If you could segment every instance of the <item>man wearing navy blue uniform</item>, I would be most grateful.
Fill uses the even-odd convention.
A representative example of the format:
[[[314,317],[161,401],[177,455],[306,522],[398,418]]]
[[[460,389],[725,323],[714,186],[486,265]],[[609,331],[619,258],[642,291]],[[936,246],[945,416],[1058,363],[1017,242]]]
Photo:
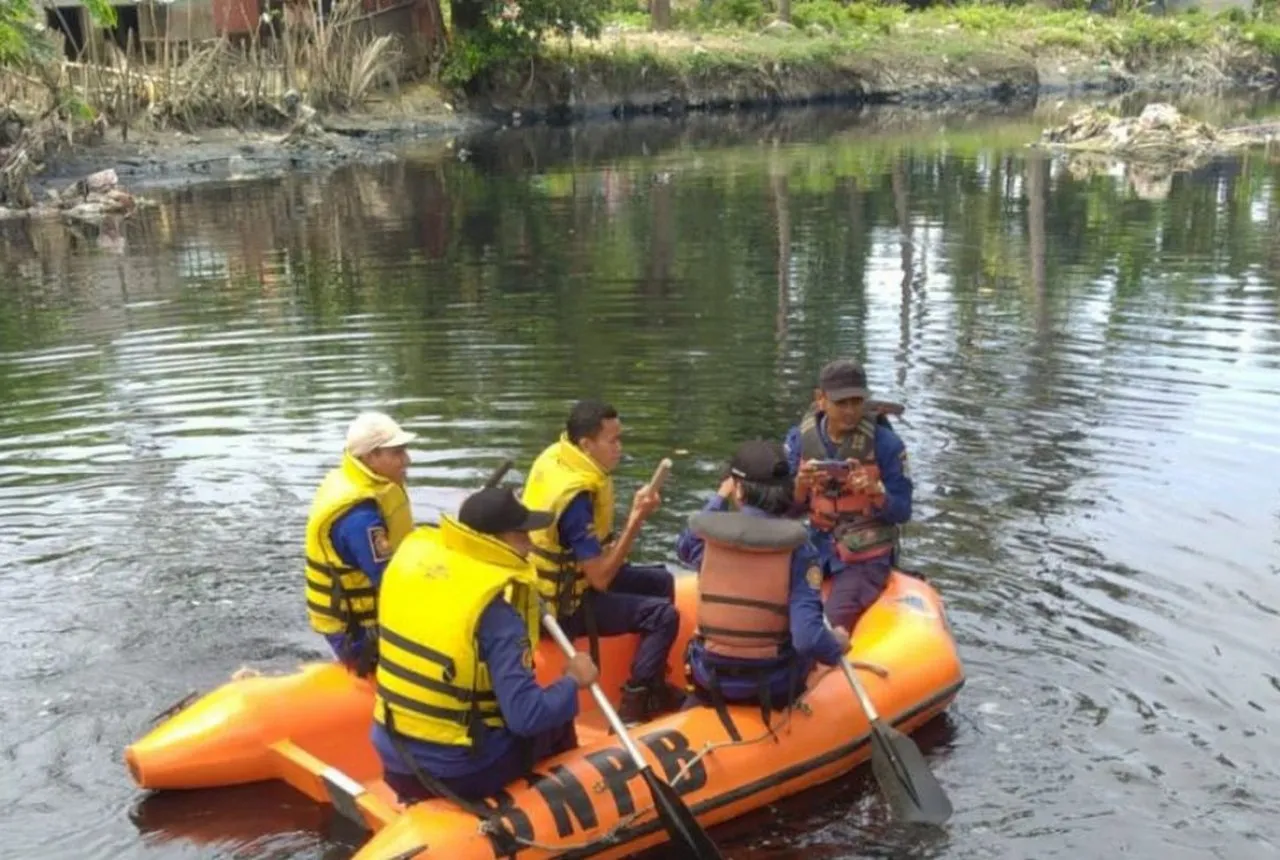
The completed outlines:
[[[784,444],[795,483],[795,502],[808,510],[811,538],[821,557],[824,575],[833,579],[826,606],[830,622],[851,632],[857,621],[885,589],[896,556],[900,525],[911,519],[913,486],[908,470],[906,449],[885,414],[887,404],[869,401],[866,373],[860,363],[842,359],[830,362],[821,371],[813,409],[788,431]]]
[[[764,712],[790,704],[800,692],[814,661],[836,666],[849,646],[849,635],[842,629],[828,630],[823,622],[821,562],[802,525],[787,516],[792,507],[793,489],[785,452],[779,443],[756,440],[743,443],[733,457],[728,474],[715,494],[677,539],[676,552],[683,564],[699,570],[698,630],[686,656],[694,695],[685,704],[708,703],[716,706],[732,735],[735,731],[722,703],[760,700]]]
[[[349,425],[341,463],[328,472],[316,492],[309,511],[305,536],[305,605],[312,629],[324,636],[337,657],[360,674],[367,674],[376,655],[377,596],[382,573],[394,550],[413,528],[412,509],[405,485],[410,458],[406,448],[417,436],[404,430],[387,414],[373,411],[360,413]]]
[[[598,671],[588,655],[579,653],[566,662],[565,676],[542,688],[535,677],[532,645],[542,615],[532,567],[528,531],[550,525],[550,513],[526,509],[510,489],[486,488],[466,498],[455,517],[443,516],[439,528],[421,527],[406,539],[386,569],[380,603],[379,656],[372,741],[382,761],[385,780],[404,803],[439,794],[439,786],[468,801],[489,797],[529,772],[535,762],[577,746],[574,720],[579,713],[578,690],[597,680]]]
[[[674,580],[664,565],[639,565],[627,560],[641,527],[662,501],[656,489],[643,485],[636,493],[622,529],[614,531],[615,503],[612,473],[622,459],[622,423],[617,410],[607,403],[584,399],[573,405],[560,438],[541,452],[530,469],[522,500],[530,509],[549,510],[555,519],[551,527],[530,534],[534,544],[532,559],[539,572],[539,588],[568,637],[587,636],[593,654],[598,650],[598,638],[636,633],[640,635],[628,679],[622,686],[618,712],[624,723],[634,725],[679,707],[684,693],[666,681],[669,652],[679,630],[679,616],[674,605]]]

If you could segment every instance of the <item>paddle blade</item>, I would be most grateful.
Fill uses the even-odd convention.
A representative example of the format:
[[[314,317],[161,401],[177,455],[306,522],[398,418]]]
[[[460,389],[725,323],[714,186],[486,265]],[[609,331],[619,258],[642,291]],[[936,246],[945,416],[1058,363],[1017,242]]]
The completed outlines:
[[[908,736],[877,720],[872,725],[872,770],[881,791],[896,816],[905,822],[941,825],[949,819],[953,811],[950,800],[932,772],[915,742]]]
[[[671,786],[659,779],[650,767],[644,767],[641,773],[653,797],[657,814],[671,837],[671,847],[663,849],[663,857],[679,857],[685,860],[720,860],[722,856],[718,848]]]

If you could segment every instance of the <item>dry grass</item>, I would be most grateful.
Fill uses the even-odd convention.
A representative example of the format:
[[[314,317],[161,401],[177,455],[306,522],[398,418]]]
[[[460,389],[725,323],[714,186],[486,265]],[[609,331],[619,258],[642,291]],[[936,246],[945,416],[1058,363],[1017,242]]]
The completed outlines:
[[[6,105],[0,128],[0,206],[31,207],[32,201],[27,185],[51,150],[102,137],[108,127],[116,127],[127,141],[131,129],[140,127],[177,128],[188,131],[219,126],[279,125],[314,111],[352,110],[361,106],[380,89],[397,90],[404,55],[398,35],[372,35],[359,0],[335,0],[327,20],[317,16],[318,0],[293,6],[283,39],[267,41],[254,34],[248,41],[234,42],[226,37],[201,45],[179,45],[167,40],[151,59],[130,39],[125,48],[91,41],[87,56],[50,62],[0,75],[0,104]],[[57,56],[65,56],[59,43]]]
[[[328,18],[321,21],[311,6],[292,18],[285,36],[278,41],[261,39],[256,32],[246,41],[234,42],[226,37],[207,43],[181,46],[167,42],[148,60],[131,40],[124,50],[111,43],[76,61],[58,61],[6,79],[0,91],[7,104],[24,104],[41,114],[51,111],[69,121],[101,116],[111,125],[126,129],[136,125],[175,126],[186,130],[221,125],[277,124],[292,114],[293,102],[308,104],[318,110],[348,110],[362,105],[378,88],[395,88],[404,54],[398,36],[368,34],[359,0],[336,0]]]

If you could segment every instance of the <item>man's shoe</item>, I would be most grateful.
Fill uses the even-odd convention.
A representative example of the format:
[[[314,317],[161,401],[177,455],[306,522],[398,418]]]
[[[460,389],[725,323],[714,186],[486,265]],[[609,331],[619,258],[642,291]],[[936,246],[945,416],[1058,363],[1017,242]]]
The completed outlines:
[[[649,703],[649,719],[679,710],[682,706],[686,698],[686,691],[679,687],[662,681],[655,683],[649,687],[650,694]]]
[[[627,682],[622,687],[620,704],[617,710],[619,718],[625,726],[629,728],[644,722],[649,718],[649,707],[650,691],[647,685],[637,685]]]
[[[684,702],[685,692],[680,688],[662,681],[656,681],[645,684],[636,684],[630,681],[623,685],[620,705],[618,709],[619,717],[628,728],[662,715],[679,709]]]

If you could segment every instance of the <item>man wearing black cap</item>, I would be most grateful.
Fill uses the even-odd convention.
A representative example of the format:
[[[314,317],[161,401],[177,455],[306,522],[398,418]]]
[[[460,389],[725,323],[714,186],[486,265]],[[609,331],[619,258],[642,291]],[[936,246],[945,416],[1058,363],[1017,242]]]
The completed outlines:
[[[822,367],[814,407],[786,436],[785,447],[795,483],[795,500],[808,508],[811,537],[821,556],[825,574],[835,578],[825,607],[831,623],[851,632],[864,611],[878,598],[886,586],[896,552],[900,525],[911,519],[913,486],[908,473],[906,448],[884,415],[888,405],[869,402],[866,373],[859,363],[841,358]]]
[[[384,572],[379,603],[379,646],[372,741],[383,763],[385,780],[404,803],[440,794],[472,800],[490,796],[528,772],[536,761],[576,746],[577,691],[596,680],[598,672],[588,655],[578,654],[566,663],[566,676],[544,688],[536,682],[532,651],[541,627],[536,571],[527,558],[532,545],[528,533],[552,523],[550,513],[526,509],[509,489],[486,488],[465,499],[456,518],[443,516],[439,527],[422,526],[405,539]]]
[[[684,564],[699,570],[698,628],[687,653],[688,676],[695,692],[686,705],[711,703],[735,740],[738,733],[724,706],[725,702],[760,701],[766,724],[770,710],[788,706],[802,690],[804,681],[815,660],[834,667],[849,647],[849,636],[844,630],[828,631],[823,622],[821,562],[802,525],[787,516],[793,505],[793,486],[785,450],[776,442],[756,440],[741,444],[718,491],[677,539],[676,553]]]

